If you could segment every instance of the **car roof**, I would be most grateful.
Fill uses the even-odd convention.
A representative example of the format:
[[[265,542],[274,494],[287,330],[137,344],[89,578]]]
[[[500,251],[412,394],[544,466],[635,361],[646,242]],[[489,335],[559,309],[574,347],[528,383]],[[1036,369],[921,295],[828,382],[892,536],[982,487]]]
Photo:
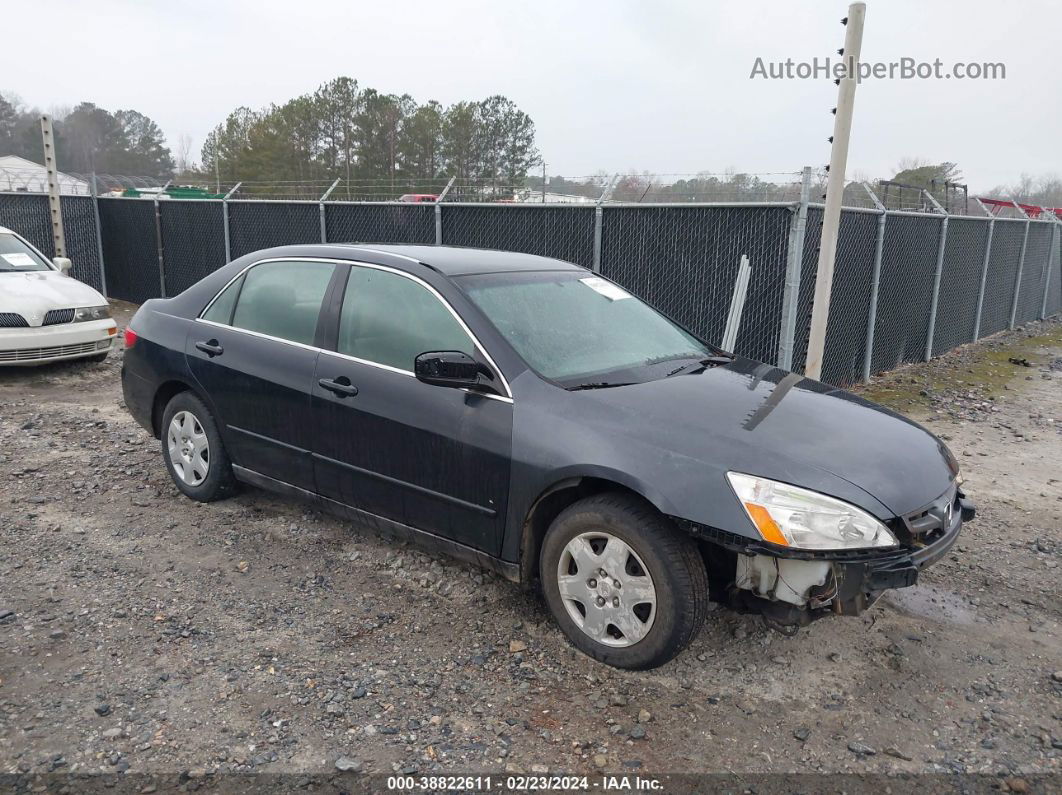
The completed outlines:
[[[506,272],[557,270],[568,271],[586,269],[572,263],[557,259],[518,252],[451,246],[372,244],[347,244],[351,249],[366,252],[377,252],[415,260],[447,276],[454,276]]]
[[[1,226],[0,227],[0,234],[14,234],[13,230],[11,230],[5,227]]]

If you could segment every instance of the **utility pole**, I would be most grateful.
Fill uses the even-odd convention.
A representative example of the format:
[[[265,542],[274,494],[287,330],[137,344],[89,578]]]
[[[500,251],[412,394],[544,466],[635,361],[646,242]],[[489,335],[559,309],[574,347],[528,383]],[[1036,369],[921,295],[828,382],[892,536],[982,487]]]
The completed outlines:
[[[545,204],[546,202],[546,163],[543,159],[542,164],[542,185],[541,189],[542,197],[542,203]]]
[[[42,135],[44,156],[47,179],[51,226],[52,230],[55,257],[66,257],[65,240],[61,210],[61,193],[58,176],[55,144],[51,117],[43,114],[40,119]]]
[[[844,46],[842,53],[847,68],[844,77],[840,78],[833,136],[825,205],[805,373],[810,378],[819,379],[821,375],[835,262],[855,94],[866,6],[862,1],[849,5]]]

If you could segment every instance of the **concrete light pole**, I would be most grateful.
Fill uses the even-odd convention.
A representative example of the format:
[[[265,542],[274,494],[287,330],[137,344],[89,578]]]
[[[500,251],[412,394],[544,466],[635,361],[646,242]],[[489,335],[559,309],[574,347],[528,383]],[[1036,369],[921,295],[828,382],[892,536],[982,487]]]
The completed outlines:
[[[51,226],[55,256],[61,258],[66,256],[65,238],[63,226],[61,206],[61,189],[57,167],[57,159],[52,121],[50,115],[42,115],[40,118],[45,165],[46,170]]]
[[[819,379],[821,374],[833,279],[837,244],[857,79],[857,69],[860,55],[866,6],[862,1],[849,5],[843,57],[848,68],[844,77],[840,79],[824,214],[805,373],[810,378]]]

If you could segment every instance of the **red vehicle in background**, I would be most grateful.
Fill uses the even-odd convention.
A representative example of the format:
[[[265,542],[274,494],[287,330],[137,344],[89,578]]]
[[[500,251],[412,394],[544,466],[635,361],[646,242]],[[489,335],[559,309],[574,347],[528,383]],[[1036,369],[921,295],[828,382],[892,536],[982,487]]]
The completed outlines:
[[[398,200],[402,202],[415,203],[435,203],[439,198],[438,194],[404,194]]]

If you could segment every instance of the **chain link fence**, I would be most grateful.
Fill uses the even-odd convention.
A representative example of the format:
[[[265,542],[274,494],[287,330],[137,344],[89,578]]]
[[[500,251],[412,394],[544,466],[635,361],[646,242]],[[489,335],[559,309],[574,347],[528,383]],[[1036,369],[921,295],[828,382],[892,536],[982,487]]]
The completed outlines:
[[[60,201],[66,235],[66,254],[73,262],[72,275],[99,290],[103,287],[93,199],[86,196],[62,195]],[[0,226],[8,227],[19,233],[49,258],[55,256],[55,247],[51,227],[48,196],[40,194],[0,194]]]
[[[210,273],[226,264],[224,222],[224,208],[219,202],[197,201],[184,201],[180,202],[160,201],[157,207],[159,216],[166,295],[175,295],[191,286]],[[116,202],[137,202],[137,199],[111,199]]]
[[[977,303],[989,230],[991,223],[988,219],[951,217],[949,221],[941,276],[937,315],[937,326],[933,341],[933,356],[976,339]]]
[[[737,347],[738,353],[766,361],[776,361],[778,353],[778,332],[781,315],[789,229],[793,213],[788,206],[711,206],[693,207],[669,205],[665,206],[608,206],[601,212],[600,272],[715,344],[721,341],[742,255],[748,255],[752,269]]]
[[[263,201],[231,201],[227,203],[229,232],[229,259],[234,259],[257,250],[282,245],[321,242],[320,214],[318,204],[306,203]]]
[[[1045,317],[1051,317],[1062,311],[1062,228],[1059,224],[1055,224],[1052,229],[1052,236],[1049,251],[1049,257],[1043,308],[1041,314]]]
[[[1024,258],[1022,263],[1020,283],[1015,314],[1014,325],[1022,325],[1039,318],[1042,307],[1042,302],[1046,269],[1049,259],[1049,248],[1052,237],[1052,226],[1041,222],[1029,222]]]
[[[432,204],[394,203],[378,204],[344,203],[329,203],[324,205],[325,231],[320,240],[334,242],[357,242],[431,244],[436,243],[436,206]]]
[[[832,292],[824,355],[822,376],[825,381],[837,384],[850,384],[860,379],[865,365],[867,333],[879,223],[879,217],[875,213],[846,210],[842,212],[835,266],[834,288]],[[794,348],[794,366],[799,372],[804,369],[808,345],[823,213],[822,207],[811,207],[809,211],[807,231],[802,252],[802,269],[797,311],[796,336]]]
[[[593,265],[595,211],[593,207],[543,205],[537,206],[504,205],[500,206],[454,204],[441,208],[442,238],[447,244],[517,251],[561,259],[588,267]]]
[[[741,257],[748,256],[752,270],[735,352],[802,372],[807,353],[823,208],[806,197],[820,190],[808,171],[804,184],[785,182],[772,202],[673,201],[659,204],[611,200],[612,183],[593,184],[598,199],[575,203],[474,202],[447,200],[404,202],[301,201],[139,198],[115,198],[69,195],[61,198],[66,242],[76,277],[117,298],[133,302],[177,294],[234,258],[275,245],[322,242],[445,244],[517,251],[568,260],[604,274],[714,343],[721,342]],[[907,362],[916,362],[979,338],[1062,311],[1062,224],[1045,214],[1030,220],[1018,209],[992,217],[944,215],[925,200],[920,213],[885,205],[872,191],[854,183],[846,187],[840,230],[822,376],[830,384],[847,385]],[[0,193],[0,224],[14,229],[49,256],[54,253],[47,196],[27,193]],[[692,190],[716,190],[703,179]]]
[[[148,201],[115,198],[98,200],[102,249],[108,297],[139,303],[162,294],[162,274],[160,270],[158,231],[154,204]]]
[[[1024,221],[1016,219],[995,219],[985,283],[978,337],[984,337],[1008,328],[1014,294],[1015,282],[1025,229]]]
[[[871,368],[872,373],[892,369],[904,363],[924,360],[929,329],[935,269],[943,219],[937,216],[889,214],[885,227]]]
[[[17,232],[42,252],[50,256],[54,249],[50,220],[49,201],[47,195],[19,193],[0,194],[0,226],[8,227]]]

